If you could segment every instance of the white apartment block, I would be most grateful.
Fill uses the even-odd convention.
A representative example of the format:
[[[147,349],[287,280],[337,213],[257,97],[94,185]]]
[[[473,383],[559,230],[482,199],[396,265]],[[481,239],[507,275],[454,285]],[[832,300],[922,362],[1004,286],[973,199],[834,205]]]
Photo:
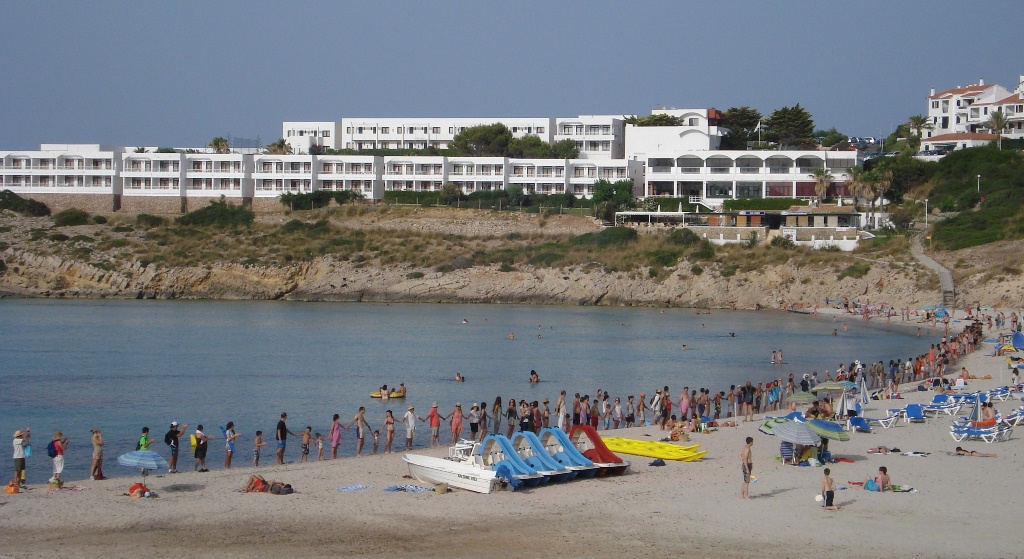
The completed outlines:
[[[691,202],[702,202],[708,205],[720,205],[725,199],[759,198],[815,198],[815,182],[811,175],[815,168],[827,168],[835,178],[829,190],[830,195],[850,196],[846,186],[846,169],[857,165],[856,151],[704,151],[675,151],[647,154],[642,196],[688,197]]]
[[[340,126],[341,141],[337,144],[338,148],[359,150],[416,149],[425,149],[429,147],[444,149],[448,147],[455,135],[466,128],[500,122],[506,125],[516,138],[534,134],[549,144],[552,140],[554,119],[548,118],[369,118],[342,118]]]
[[[318,155],[315,160],[316,176],[313,183],[315,190],[340,191],[352,191],[359,192],[367,199],[378,200],[383,198],[384,183],[382,178],[383,170],[383,158],[379,156],[361,155],[338,156],[324,155]]]
[[[567,118],[555,118],[555,124],[553,142],[568,140],[574,141],[579,149],[579,158],[586,159],[620,159],[624,157],[624,118],[620,115],[582,115],[577,117]]]
[[[625,125],[625,159],[644,160],[650,154],[677,151],[709,151],[718,149],[726,130],[720,126],[722,117],[720,112],[714,109],[654,109],[651,114],[665,114],[678,117],[684,123],[680,126],[638,126],[630,124]]]
[[[310,153],[313,146],[330,149],[338,149],[337,138],[341,123],[337,122],[324,121],[320,122],[286,122],[282,124],[282,137],[291,148],[294,154],[305,154]]]
[[[933,87],[928,98],[928,120],[934,126],[932,130],[924,131],[924,139],[945,134],[970,133],[979,132],[982,125],[989,117],[989,109],[994,110],[996,103],[1011,96],[1010,91],[997,84],[985,84],[984,80],[979,80],[980,83],[960,86],[936,93]]]
[[[0,151],[0,190],[10,190],[16,193],[31,194],[111,194],[119,192],[118,178],[121,165],[121,148],[87,144],[43,144],[39,151]]]

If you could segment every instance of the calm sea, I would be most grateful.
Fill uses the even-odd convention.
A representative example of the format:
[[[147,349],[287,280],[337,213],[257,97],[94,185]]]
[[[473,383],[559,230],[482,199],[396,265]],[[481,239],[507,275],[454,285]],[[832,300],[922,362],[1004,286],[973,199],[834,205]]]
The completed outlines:
[[[347,423],[362,405],[373,428],[380,428],[386,408],[400,417],[410,403],[424,416],[434,400],[445,414],[458,402],[551,398],[552,406],[560,390],[592,394],[600,387],[621,398],[668,384],[676,395],[683,385],[721,390],[747,380],[760,381],[834,368],[841,362],[904,358],[925,351],[927,342],[910,329],[888,328],[880,321],[849,320],[849,333],[828,317],[814,318],[776,311],[742,312],[717,311],[709,315],[676,309],[535,306],[253,302],[1,300],[0,305],[0,426],[7,436],[28,424],[33,428],[34,452],[28,463],[29,483],[43,482],[51,473],[44,446],[58,428],[72,439],[64,479],[85,479],[91,454],[89,428],[99,427],[106,437],[106,475],[129,475],[131,471],[116,464],[115,456],[133,449],[142,426],[149,426],[158,442],[152,448],[166,455],[163,435],[172,420],[204,425],[207,434],[220,435],[219,427],[232,420],[241,434],[235,465],[248,465],[253,433],[260,428],[271,441],[279,413],[289,412],[289,428],[297,433],[307,425],[325,433],[335,412]],[[381,384],[407,384],[409,398],[382,403],[369,397]],[[212,441],[208,465],[218,468],[223,460],[223,442]],[[769,365],[771,351],[783,348],[786,365]],[[344,432],[342,454],[354,455],[354,437]],[[533,386],[526,382],[531,368],[538,371],[543,382]],[[192,468],[186,445],[179,468]],[[290,445],[288,459],[297,459],[297,445]],[[467,377],[463,384],[452,381],[456,371]],[[264,453],[263,463],[273,462],[272,451]],[[428,441],[421,427],[417,445]]]

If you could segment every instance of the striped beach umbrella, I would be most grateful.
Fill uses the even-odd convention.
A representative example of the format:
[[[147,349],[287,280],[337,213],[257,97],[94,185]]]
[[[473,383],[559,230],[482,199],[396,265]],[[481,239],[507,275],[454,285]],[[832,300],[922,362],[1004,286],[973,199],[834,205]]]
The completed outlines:
[[[839,441],[848,441],[850,438],[849,434],[837,423],[829,421],[813,419],[807,421],[806,424],[810,429],[821,437]]]
[[[159,454],[153,451],[147,450],[135,450],[127,453],[118,457],[117,462],[123,466],[142,469],[141,470],[144,479],[148,470],[153,470],[167,468],[168,464],[164,458]]]

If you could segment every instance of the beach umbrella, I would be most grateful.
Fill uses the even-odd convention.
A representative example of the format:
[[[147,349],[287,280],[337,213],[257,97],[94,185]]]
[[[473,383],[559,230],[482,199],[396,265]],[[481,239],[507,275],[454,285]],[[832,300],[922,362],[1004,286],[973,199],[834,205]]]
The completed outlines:
[[[867,387],[866,377],[862,374],[860,378],[859,397],[860,403],[864,405],[868,404],[870,398]]]
[[[130,467],[141,469],[143,479],[147,475],[147,471],[167,468],[168,464],[164,458],[159,454],[153,451],[147,450],[136,450],[117,457],[117,461],[120,465]]]
[[[772,428],[772,434],[781,440],[794,444],[810,446],[815,446],[820,444],[820,437],[805,423],[793,421],[787,421],[775,424]]]
[[[774,428],[777,426],[789,422],[790,420],[783,418],[770,418],[765,421],[758,429],[761,433],[769,435],[775,435]]]
[[[839,382],[833,381],[829,381],[817,385],[810,390],[813,392],[843,392],[846,388]]]
[[[787,398],[787,401],[798,403],[808,403],[818,399],[819,398],[810,392],[806,392],[798,391],[792,395]]]
[[[848,441],[850,438],[849,434],[837,423],[829,421],[812,419],[805,423],[812,431],[821,437],[839,441]]]

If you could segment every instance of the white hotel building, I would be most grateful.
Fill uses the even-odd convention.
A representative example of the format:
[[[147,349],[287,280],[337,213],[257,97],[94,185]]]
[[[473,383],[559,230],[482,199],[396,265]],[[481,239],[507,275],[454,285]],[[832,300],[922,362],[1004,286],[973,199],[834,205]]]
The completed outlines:
[[[2,162],[0,166],[0,190],[10,190],[16,193],[35,194],[112,194],[120,192],[119,176],[123,148],[96,145],[60,144],[43,144],[39,151],[0,151]]]

